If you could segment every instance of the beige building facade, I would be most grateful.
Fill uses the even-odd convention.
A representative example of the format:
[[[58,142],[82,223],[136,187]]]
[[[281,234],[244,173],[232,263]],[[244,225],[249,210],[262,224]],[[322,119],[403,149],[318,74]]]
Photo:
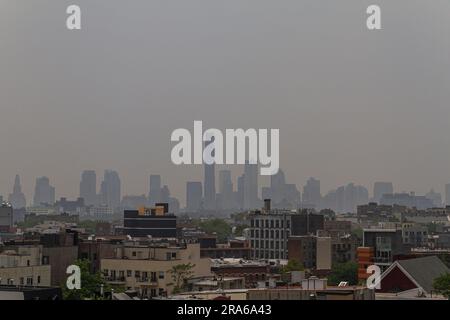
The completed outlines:
[[[0,284],[7,285],[33,286],[48,287],[51,285],[51,269],[50,265],[42,265],[42,246],[21,246],[14,249],[6,249],[0,252]]]
[[[175,285],[171,270],[175,266],[189,263],[193,265],[191,278],[211,276],[211,260],[208,258],[200,258],[200,248],[199,244],[187,244],[183,246],[176,246],[161,244],[150,244],[126,243],[121,247],[116,249],[116,254],[115,258],[101,259],[101,270],[105,279],[109,284],[121,286],[128,290],[136,290],[142,298],[149,298],[172,295]]]

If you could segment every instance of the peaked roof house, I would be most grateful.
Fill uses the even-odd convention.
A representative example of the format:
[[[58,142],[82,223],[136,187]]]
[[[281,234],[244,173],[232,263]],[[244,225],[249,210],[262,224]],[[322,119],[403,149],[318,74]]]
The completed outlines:
[[[399,297],[432,297],[434,292],[433,285],[433,280],[446,273],[450,273],[450,269],[436,256],[426,256],[428,257],[423,257],[405,260],[396,260],[381,276],[381,288],[376,292],[387,293],[394,293]]]

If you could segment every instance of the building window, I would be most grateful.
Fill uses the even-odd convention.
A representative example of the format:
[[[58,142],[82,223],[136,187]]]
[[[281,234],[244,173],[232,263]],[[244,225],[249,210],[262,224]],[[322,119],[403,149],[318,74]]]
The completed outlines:
[[[107,277],[109,272],[109,270],[108,269],[104,269],[103,272],[104,277]]]
[[[20,277],[20,285],[24,285],[24,278],[22,277]]]
[[[27,285],[32,286],[33,284],[33,278],[31,277],[27,277]]]
[[[132,254],[133,257],[136,257],[136,251],[133,251]]]
[[[160,271],[159,274],[159,279],[164,279],[165,274],[164,271]]]
[[[131,270],[127,270],[127,277],[132,277],[132,271]]]
[[[37,282],[39,285],[41,281],[41,277],[39,275],[37,278]]]
[[[135,278],[139,278],[140,276],[140,271],[137,271],[136,269],[135,274]]]

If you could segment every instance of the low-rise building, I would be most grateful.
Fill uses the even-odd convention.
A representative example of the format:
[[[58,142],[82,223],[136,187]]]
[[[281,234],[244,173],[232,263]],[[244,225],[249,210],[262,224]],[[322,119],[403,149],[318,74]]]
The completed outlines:
[[[160,296],[164,296],[171,295],[176,285],[173,268],[177,266],[189,264],[193,266],[191,272],[190,277],[200,277],[211,276],[211,260],[207,258],[200,258],[200,248],[199,244],[182,244],[167,242],[159,242],[155,241],[137,242],[125,242],[124,245],[116,249],[115,258],[109,258],[101,259],[101,270],[106,281],[111,284],[125,287],[125,289],[138,291],[141,297],[152,298]]]
[[[9,285],[32,286],[49,287],[51,284],[51,266],[42,264],[43,247],[39,245],[33,246],[20,246],[13,248],[6,247],[0,248],[0,285]]]
[[[302,210],[298,211],[270,209],[270,204],[267,199],[265,209],[253,211],[250,215],[250,228],[249,228],[253,259],[288,259],[288,240],[290,236],[299,236],[312,235],[316,234],[318,230],[323,230],[324,222],[324,215],[312,213],[308,210]]]
[[[224,290],[245,289],[245,278],[241,277],[211,277],[204,279],[197,279],[190,284],[189,283],[190,291],[203,291],[220,290]]]
[[[124,210],[124,226],[123,230],[124,234],[133,237],[147,237],[149,236],[159,238],[177,238],[176,216],[168,213],[168,204],[164,203],[156,204],[155,208],[141,208],[138,210]]]
[[[247,296],[247,300],[375,300],[375,291],[363,286],[327,286],[327,279],[320,279],[312,276],[311,278],[302,280],[302,281],[300,286],[278,287],[274,288],[252,289],[248,290]]]
[[[13,209],[11,205],[1,202],[0,203],[0,233],[5,232],[5,233],[9,232],[13,225]]]
[[[433,297],[433,281],[440,276],[449,273],[450,271],[444,263],[437,256],[427,256],[413,259],[399,260],[395,261],[381,276],[380,289],[376,292],[385,293],[393,293],[400,297]]]
[[[212,264],[211,271],[218,277],[241,277],[245,278],[245,284],[247,288],[256,287],[259,281],[266,281],[269,277],[271,273],[271,266],[266,262],[253,260],[249,261],[240,259],[214,259]]]

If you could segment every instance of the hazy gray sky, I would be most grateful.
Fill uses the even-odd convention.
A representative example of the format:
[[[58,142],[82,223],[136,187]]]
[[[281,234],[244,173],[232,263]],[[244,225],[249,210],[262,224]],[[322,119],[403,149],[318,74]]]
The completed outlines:
[[[30,202],[36,177],[46,175],[56,188],[57,196],[77,197],[80,174],[83,169],[96,169],[99,179],[107,168],[119,170],[125,195],[148,193],[148,173],[160,173],[174,194],[184,202],[186,180],[202,179],[202,167],[177,167],[170,162],[170,133],[177,128],[192,129],[194,120],[203,120],[206,127],[229,128],[280,128],[280,161],[289,182],[303,185],[309,176],[320,178],[323,191],[350,182],[371,186],[377,180],[393,181],[396,189],[424,193],[434,186],[439,192],[450,179],[450,4],[449,0],[340,0],[157,0],[33,0],[0,0],[0,194],[6,196],[11,192],[14,175],[19,172],[27,198]],[[375,3],[381,5],[383,30],[372,32],[365,29],[366,7]],[[77,3],[82,9],[82,30],[73,32],[65,28],[66,6]]]

